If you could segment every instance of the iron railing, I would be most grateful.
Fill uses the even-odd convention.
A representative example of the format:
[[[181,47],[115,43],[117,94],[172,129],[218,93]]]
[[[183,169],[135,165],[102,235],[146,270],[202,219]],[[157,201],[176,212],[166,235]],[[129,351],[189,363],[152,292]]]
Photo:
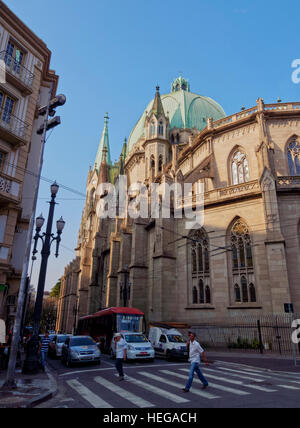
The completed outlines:
[[[24,122],[15,116],[6,109],[4,108],[0,108],[0,127],[4,130],[23,140],[27,140],[28,136],[28,133],[29,125]]]
[[[294,343],[292,339],[292,335],[295,330],[292,326],[293,320],[299,320],[299,328],[300,326],[300,313],[296,314],[265,315],[254,317],[247,316],[243,317],[235,317],[217,321],[214,323],[210,322],[192,325],[191,329],[195,331],[200,342],[206,349],[215,350],[221,350],[245,352],[264,353],[268,354],[273,353],[284,355],[296,355],[300,358],[300,336],[299,339],[299,344]],[[187,330],[182,332],[187,334]]]
[[[18,60],[11,55],[6,52],[7,51],[4,51],[0,52],[0,60],[3,60],[6,66],[6,71],[7,71],[15,77],[19,79],[23,84],[29,88],[31,88],[33,84],[34,76],[34,74],[18,62]]]

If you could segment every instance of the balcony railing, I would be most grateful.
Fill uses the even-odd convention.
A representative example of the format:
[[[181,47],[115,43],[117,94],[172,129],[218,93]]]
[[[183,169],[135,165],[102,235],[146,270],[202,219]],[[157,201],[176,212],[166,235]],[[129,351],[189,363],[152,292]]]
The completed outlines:
[[[19,198],[20,188],[20,183],[18,182],[14,179],[1,173],[0,176],[0,199],[4,197],[6,199],[11,199],[15,200]]]
[[[0,137],[12,143],[18,143],[22,142],[25,144],[29,136],[29,125],[22,121],[12,114],[6,109],[1,108],[0,111]]]
[[[277,178],[277,188],[282,189],[299,188],[300,190],[300,176],[280,176],[278,177]]]
[[[28,88],[31,89],[33,84],[34,76],[35,75],[18,62],[16,58],[9,54],[5,51],[1,51],[3,52],[0,52],[0,60],[3,60],[6,65],[6,72],[7,72],[22,83],[24,85]]]

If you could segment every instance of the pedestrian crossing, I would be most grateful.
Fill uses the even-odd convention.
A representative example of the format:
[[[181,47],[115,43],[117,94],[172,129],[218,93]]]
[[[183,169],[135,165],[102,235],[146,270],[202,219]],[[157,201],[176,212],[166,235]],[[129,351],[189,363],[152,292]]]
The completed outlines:
[[[113,368],[107,371],[89,378],[87,384],[84,374],[74,379],[66,380],[67,386],[91,407],[100,408],[125,408],[132,407],[136,408],[201,407],[209,407],[211,402],[213,407],[222,407],[222,402],[231,398],[247,400],[259,397],[262,401],[264,396],[269,397],[273,394],[294,393],[299,394],[300,388],[299,377],[288,374],[284,374],[257,369],[252,369],[238,365],[234,366],[219,363],[213,366],[203,368],[203,373],[209,383],[209,388],[205,390],[201,389],[202,384],[195,373],[193,384],[188,395],[181,390],[186,384],[189,372],[188,366],[179,366],[165,365],[154,368],[142,366],[134,367],[126,367],[125,381],[120,382]]]

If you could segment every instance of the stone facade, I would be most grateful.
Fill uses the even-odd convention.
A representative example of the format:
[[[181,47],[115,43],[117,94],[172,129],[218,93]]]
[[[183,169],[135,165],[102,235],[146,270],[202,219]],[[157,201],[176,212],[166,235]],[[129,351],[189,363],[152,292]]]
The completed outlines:
[[[98,219],[96,206],[101,194],[96,195],[89,207],[91,216],[88,222],[87,208],[91,193],[98,187],[100,174],[90,170],[87,188],[87,201],[81,223],[77,253],[80,268],[77,296],[81,315],[85,315],[106,307],[128,305],[144,311],[147,321],[181,322],[195,324],[208,321],[212,322],[236,316],[284,313],[284,304],[292,303],[296,312],[300,310],[300,103],[281,103],[265,105],[262,99],[258,99],[255,107],[217,120],[207,116],[204,129],[171,128],[172,120],[165,111],[157,88],[152,110],[144,113],[144,132],[132,146],[128,145],[119,162],[119,172],[126,175],[129,183],[139,182],[150,186],[150,182],[163,183],[202,183],[204,187],[204,226],[195,231],[186,230],[186,219],[164,218],[133,218]],[[105,157],[99,171],[118,167],[106,164]],[[189,204],[194,204],[196,195],[192,194]],[[131,195],[129,202],[136,197]],[[124,299],[125,285],[127,293]]]
[[[0,317],[6,321],[7,327],[11,329],[14,319],[25,250],[27,233],[30,219],[33,211],[33,203],[32,190],[37,182],[38,162],[42,147],[41,137],[35,134],[43,119],[38,117],[37,109],[47,104],[49,97],[50,87],[53,83],[53,96],[55,95],[59,77],[49,69],[51,54],[44,42],[37,37],[19,18],[14,15],[4,3],[0,0],[0,59],[5,65],[5,71],[6,83],[0,83]],[[25,173],[30,170],[30,174]]]

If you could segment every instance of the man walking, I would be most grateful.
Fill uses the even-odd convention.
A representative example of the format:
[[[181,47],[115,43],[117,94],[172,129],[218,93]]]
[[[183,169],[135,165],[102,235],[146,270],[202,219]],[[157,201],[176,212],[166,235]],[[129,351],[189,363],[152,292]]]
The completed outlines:
[[[115,334],[115,339],[116,359],[116,368],[119,374],[119,379],[120,381],[124,380],[123,364],[123,360],[126,360],[127,356],[127,344],[120,333]]]
[[[183,388],[183,392],[189,392],[193,381],[194,376],[194,372],[196,372],[200,380],[203,384],[202,389],[206,389],[208,387],[208,383],[201,371],[199,367],[200,361],[200,356],[202,356],[205,362],[206,366],[208,366],[208,362],[204,353],[204,351],[196,339],[196,334],[193,332],[188,332],[189,340],[187,343],[187,348],[189,345],[189,360],[191,363],[189,378],[185,388]]]
[[[42,371],[45,372],[45,360],[48,354],[48,347],[51,340],[50,341],[48,330],[45,334],[45,336],[41,339],[39,348],[39,352],[41,357],[41,361]]]

